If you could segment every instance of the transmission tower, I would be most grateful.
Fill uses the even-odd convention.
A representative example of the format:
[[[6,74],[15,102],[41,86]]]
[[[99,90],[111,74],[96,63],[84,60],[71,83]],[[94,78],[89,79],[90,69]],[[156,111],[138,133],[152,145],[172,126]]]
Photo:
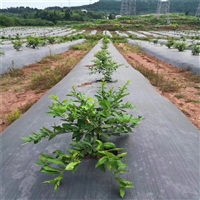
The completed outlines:
[[[125,16],[136,15],[136,0],[122,0],[121,6],[120,15]]]
[[[161,14],[165,15],[167,19],[167,23],[170,24],[169,14],[170,10],[170,0],[158,0],[157,11],[157,18],[159,18]]]
[[[200,3],[199,3],[195,16],[198,17],[200,17]]]

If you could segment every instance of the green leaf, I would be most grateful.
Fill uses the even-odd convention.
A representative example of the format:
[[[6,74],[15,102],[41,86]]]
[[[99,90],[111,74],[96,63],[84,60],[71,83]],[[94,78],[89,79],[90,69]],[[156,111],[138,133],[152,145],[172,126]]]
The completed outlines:
[[[41,162],[34,162],[38,165],[42,165],[41,166],[45,165],[45,163]]]
[[[98,166],[101,170],[101,171],[105,172],[106,170],[105,165],[103,164]]]
[[[88,142],[84,140],[81,141],[81,142],[88,146],[92,147],[92,145]]]
[[[113,143],[111,142],[107,142],[103,144],[104,148],[108,149],[112,149],[116,147],[117,146]]]
[[[105,156],[100,159],[99,160],[97,164],[95,165],[95,169],[96,168],[103,164],[107,161],[107,156]]]
[[[48,160],[47,158],[48,162],[53,163],[59,165],[65,166],[65,164],[61,161],[56,159],[52,159],[48,158]]]
[[[40,171],[44,173],[51,174],[55,175],[53,174],[59,174],[60,172],[51,171],[47,171],[42,169]]]
[[[31,143],[31,139],[28,137],[21,137],[22,140],[25,141],[29,142],[30,141]]]
[[[124,188],[120,188],[120,195],[123,199],[125,195],[125,189]]]
[[[65,169],[66,170],[74,170],[75,166],[79,164],[81,162],[79,161],[75,162],[72,162],[67,165]]]
[[[43,184],[54,184],[55,182],[55,180],[51,180],[47,181],[44,181]]]
[[[116,156],[119,158],[121,158],[127,155],[127,152],[119,154]]]
[[[135,187],[132,185],[127,185],[125,188],[130,189]]]
[[[59,173],[60,173],[60,170],[57,169],[49,166],[44,166],[41,171],[44,172],[51,172],[54,173],[52,172]]]

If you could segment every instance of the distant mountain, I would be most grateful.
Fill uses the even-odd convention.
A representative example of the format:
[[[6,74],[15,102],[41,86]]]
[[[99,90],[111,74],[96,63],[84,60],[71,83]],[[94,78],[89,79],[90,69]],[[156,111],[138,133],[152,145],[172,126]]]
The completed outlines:
[[[76,10],[79,9],[85,9],[93,11],[99,11],[108,13],[119,14],[120,12],[121,4],[121,0],[99,0],[98,2],[88,5],[72,7],[69,8],[67,7],[62,8],[57,6],[53,7],[49,7],[44,10],[47,10],[62,11],[66,9]],[[198,5],[200,2],[200,0],[170,0],[170,12],[182,13],[186,13],[193,14],[196,12]],[[137,0],[137,14],[142,14],[155,13],[156,11],[157,5],[159,0]],[[38,11],[40,9],[25,7],[19,7],[15,8],[11,7],[13,8],[4,9],[0,9],[0,13],[6,13],[19,14],[25,12],[29,13]]]
[[[72,7],[72,9],[86,9],[96,11],[111,12],[116,14],[120,14],[121,0],[99,0],[99,1],[90,5],[81,6],[77,7]],[[181,13],[190,12],[188,13],[193,14],[196,12],[197,8],[197,7],[200,2],[199,0],[170,0],[170,12],[176,12]],[[137,12],[138,14],[155,13],[157,8],[158,0],[137,0]]]

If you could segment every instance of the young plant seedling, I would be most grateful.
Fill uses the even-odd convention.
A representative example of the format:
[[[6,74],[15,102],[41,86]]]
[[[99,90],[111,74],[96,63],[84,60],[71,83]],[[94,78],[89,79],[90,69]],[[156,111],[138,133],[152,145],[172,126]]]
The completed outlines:
[[[89,68],[90,72],[89,74],[94,74],[98,73],[103,75],[104,76],[103,79],[104,80],[108,82],[112,82],[112,78],[111,77],[113,73],[120,65],[116,62],[113,61],[108,50],[99,50],[95,55],[95,56],[97,59],[93,61],[94,63],[94,67]]]
[[[153,43],[155,44],[158,44],[158,39],[153,39]]]
[[[175,43],[175,41],[173,40],[168,40],[166,44],[166,45],[170,50],[171,46],[172,48]]]
[[[98,159],[98,161],[95,168],[100,168],[105,173],[106,169],[112,173],[115,180],[119,183],[120,191],[120,197],[124,197],[126,188],[133,188],[132,182],[125,180],[117,175],[127,172],[127,164],[123,162],[128,152],[118,153],[124,148],[119,148],[113,143],[108,141],[111,136],[119,136],[123,134],[132,132],[132,128],[136,127],[142,119],[141,115],[135,118],[130,114],[126,113],[128,109],[133,110],[135,107],[129,102],[124,103],[123,98],[128,95],[127,90],[128,82],[116,91],[113,88],[109,89],[106,88],[106,82],[102,82],[97,93],[94,98],[88,96],[80,92],[76,91],[76,87],[72,87],[72,91],[67,96],[71,98],[61,101],[60,102],[57,96],[52,96],[53,102],[48,113],[54,117],[59,117],[64,122],[60,125],[56,125],[52,126],[53,130],[48,129],[45,127],[41,128],[40,133],[33,133],[28,137],[22,138],[26,144],[31,142],[38,143],[43,139],[47,138],[50,140],[54,138],[58,135],[72,133],[72,138],[71,147],[66,154],[60,150],[53,151],[54,156],[45,154],[41,154],[40,161],[35,163],[42,167],[41,172],[58,175],[57,177],[52,180],[43,182],[46,184],[54,184],[54,189],[57,190],[64,176],[64,171],[72,171],[74,174],[77,170],[79,165],[85,157],[92,157]]]
[[[31,36],[28,36],[27,39],[27,45],[26,46],[30,48],[34,48],[32,49],[38,48],[38,47],[40,43],[40,38]]]
[[[174,48],[178,49],[178,51],[182,51],[181,52],[187,49],[188,48],[186,43],[184,42],[177,42],[175,43],[174,44]]]
[[[108,82],[112,82],[112,78],[111,77],[113,73],[120,65],[113,61],[111,56],[110,55],[109,51],[107,50],[109,41],[109,39],[105,36],[104,35],[103,42],[102,50],[98,51],[95,55],[95,56],[97,59],[93,61],[94,63],[94,67],[89,68],[90,72],[89,74],[94,74],[98,73],[103,75],[105,77],[102,79]]]
[[[20,51],[21,47],[22,49],[23,43],[24,42],[22,42],[18,40],[19,41],[14,41],[12,42],[14,50],[15,49],[17,50],[15,51]]]
[[[192,53],[192,55],[199,55],[200,51],[200,45],[196,44],[193,46]]]

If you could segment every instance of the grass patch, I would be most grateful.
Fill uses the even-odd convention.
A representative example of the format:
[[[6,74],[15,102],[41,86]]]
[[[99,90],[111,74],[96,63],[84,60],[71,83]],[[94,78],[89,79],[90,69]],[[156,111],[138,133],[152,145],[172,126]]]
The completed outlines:
[[[10,68],[6,71],[8,72],[6,72],[0,76],[3,77],[8,76],[13,78],[17,77],[21,77],[24,76],[24,71],[22,69],[18,69]]]
[[[178,94],[174,95],[174,96],[179,99],[184,98],[185,98],[185,95],[181,94]]]
[[[200,86],[196,85],[192,86],[197,89],[200,89]]]
[[[127,43],[120,43],[117,47],[123,51],[126,52],[139,53],[143,53],[144,52],[139,44],[137,45],[135,45],[133,46]]]
[[[198,93],[195,93],[195,95],[199,95],[200,97],[200,92],[196,92]]]
[[[185,102],[190,103],[191,102],[195,103],[200,104],[200,100],[193,99],[189,99]]]
[[[141,65],[139,65],[134,68],[137,70],[145,76],[150,81],[152,85],[159,87],[160,91],[165,92],[177,92],[180,88],[180,87],[177,83],[177,82],[164,79],[164,77],[163,75],[158,73],[158,72],[156,73],[152,70],[150,70]]]
[[[111,39],[112,42],[115,43],[119,44],[120,43],[127,43],[127,38],[118,36],[119,35],[114,35]]]
[[[39,92],[39,91],[43,91],[47,89],[49,89],[59,82],[59,81],[67,75],[71,69],[71,67],[75,65],[77,62],[77,60],[73,58],[69,58],[66,62],[61,64],[54,69],[50,69],[44,73],[40,74],[34,74],[31,81],[27,87],[27,89],[36,90]]]
[[[5,117],[5,120],[10,124],[17,120],[19,118],[21,118],[19,117],[23,114],[22,113],[19,109],[15,109],[17,110],[14,110],[9,114]]]
[[[49,89],[52,87],[65,77],[78,62],[82,56],[82,54],[81,54],[76,57],[72,57],[66,58],[68,59],[63,62],[62,62],[57,66],[53,69],[46,67],[48,66],[43,66],[41,70],[45,72],[43,73],[37,74],[33,74],[32,78],[30,82],[27,87],[27,90],[31,89],[32,90],[36,90],[37,92],[41,92],[45,90]],[[70,49],[71,50],[89,51],[97,42],[84,42],[84,43],[72,46]],[[51,56],[47,57],[40,62],[41,65],[41,63],[43,64],[50,61],[59,60],[64,58],[64,56],[62,55],[54,55],[56,56]]]
[[[51,55],[44,58],[39,62],[37,63],[42,64],[46,64],[50,62],[56,61],[60,59],[64,59],[64,55],[60,54],[56,54],[58,55]]]
[[[94,45],[98,42],[92,41],[94,42],[85,42],[81,44],[74,45],[70,47],[70,50],[74,50],[87,51],[94,47]]]
[[[21,113],[24,113],[32,107],[37,101],[33,101],[35,102],[28,103],[23,106],[22,105],[19,109]]]

